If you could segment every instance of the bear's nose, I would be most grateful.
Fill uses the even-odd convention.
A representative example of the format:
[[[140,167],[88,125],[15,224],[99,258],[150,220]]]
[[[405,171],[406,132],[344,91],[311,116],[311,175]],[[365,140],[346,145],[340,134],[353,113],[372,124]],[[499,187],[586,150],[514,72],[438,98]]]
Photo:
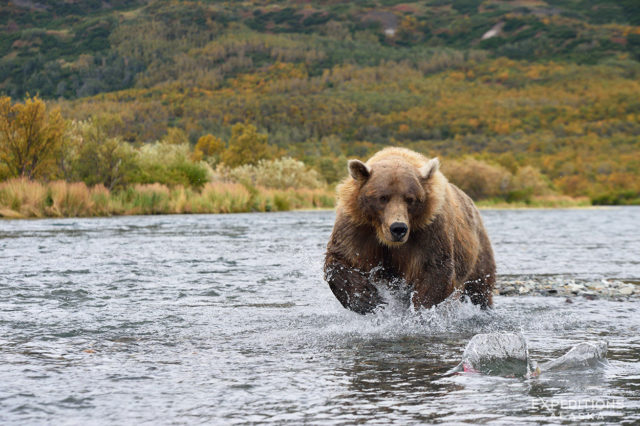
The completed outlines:
[[[408,226],[404,223],[400,222],[395,222],[390,225],[390,231],[395,241],[400,241],[406,234],[408,230]]]

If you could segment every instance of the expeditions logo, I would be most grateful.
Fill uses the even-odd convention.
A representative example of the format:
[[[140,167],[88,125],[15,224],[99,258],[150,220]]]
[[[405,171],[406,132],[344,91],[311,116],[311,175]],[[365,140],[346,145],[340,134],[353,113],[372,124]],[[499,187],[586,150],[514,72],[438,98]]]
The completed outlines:
[[[543,410],[549,413],[553,418],[564,419],[573,421],[586,420],[602,420],[613,415],[615,411],[625,408],[622,400],[614,399],[581,399],[559,398],[545,398],[539,397],[531,400],[531,408],[535,410]]]

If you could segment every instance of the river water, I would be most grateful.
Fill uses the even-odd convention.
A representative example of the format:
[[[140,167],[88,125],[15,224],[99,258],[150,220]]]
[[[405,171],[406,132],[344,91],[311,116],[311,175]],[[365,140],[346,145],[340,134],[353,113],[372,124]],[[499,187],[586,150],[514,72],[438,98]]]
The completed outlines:
[[[640,423],[640,302],[575,299],[570,304],[560,297],[495,297],[495,309],[485,313],[468,304],[453,303],[414,314],[392,304],[376,315],[360,316],[342,309],[322,278],[323,251],[333,224],[333,212],[295,212],[266,214],[164,216],[0,221],[0,424],[261,423],[391,423],[459,422],[503,424],[561,422]],[[640,280],[640,208],[620,208],[596,210],[483,211],[503,282],[521,279]],[[512,330],[526,335],[533,358],[540,362],[559,356],[577,342],[602,339],[609,341],[609,365],[600,369],[547,373],[531,379],[470,375],[445,375],[459,361],[466,343],[475,333]]]

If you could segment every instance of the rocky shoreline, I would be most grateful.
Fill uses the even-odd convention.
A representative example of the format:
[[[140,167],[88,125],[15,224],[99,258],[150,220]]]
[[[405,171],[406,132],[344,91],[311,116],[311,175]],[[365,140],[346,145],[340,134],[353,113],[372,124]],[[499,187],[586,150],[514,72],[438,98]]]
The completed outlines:
[[[538,279],[529,279],[525,278],[517,279],[499,279],[494,290],[494,295],[511,296],[554,296],[567,297],[582,296],[588,299],[595,299],[600,298],[616,300],[627,300],[640,298],[640,282],[604,279],[597,281],[583,281],[575,279],[562,279],[558,277]]]

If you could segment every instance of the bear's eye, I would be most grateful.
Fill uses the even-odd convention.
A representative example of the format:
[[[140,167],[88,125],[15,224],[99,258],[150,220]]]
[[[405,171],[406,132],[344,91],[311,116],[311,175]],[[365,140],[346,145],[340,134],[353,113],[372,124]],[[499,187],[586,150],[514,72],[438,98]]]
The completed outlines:
[[[389,196],[385,195],[379,197],[379,201],[382,203],[387,203],[389,200]]]
[[[412,205],[415,201],[416,200],[412,197],[406,197],[405,200],[408,205]]]

